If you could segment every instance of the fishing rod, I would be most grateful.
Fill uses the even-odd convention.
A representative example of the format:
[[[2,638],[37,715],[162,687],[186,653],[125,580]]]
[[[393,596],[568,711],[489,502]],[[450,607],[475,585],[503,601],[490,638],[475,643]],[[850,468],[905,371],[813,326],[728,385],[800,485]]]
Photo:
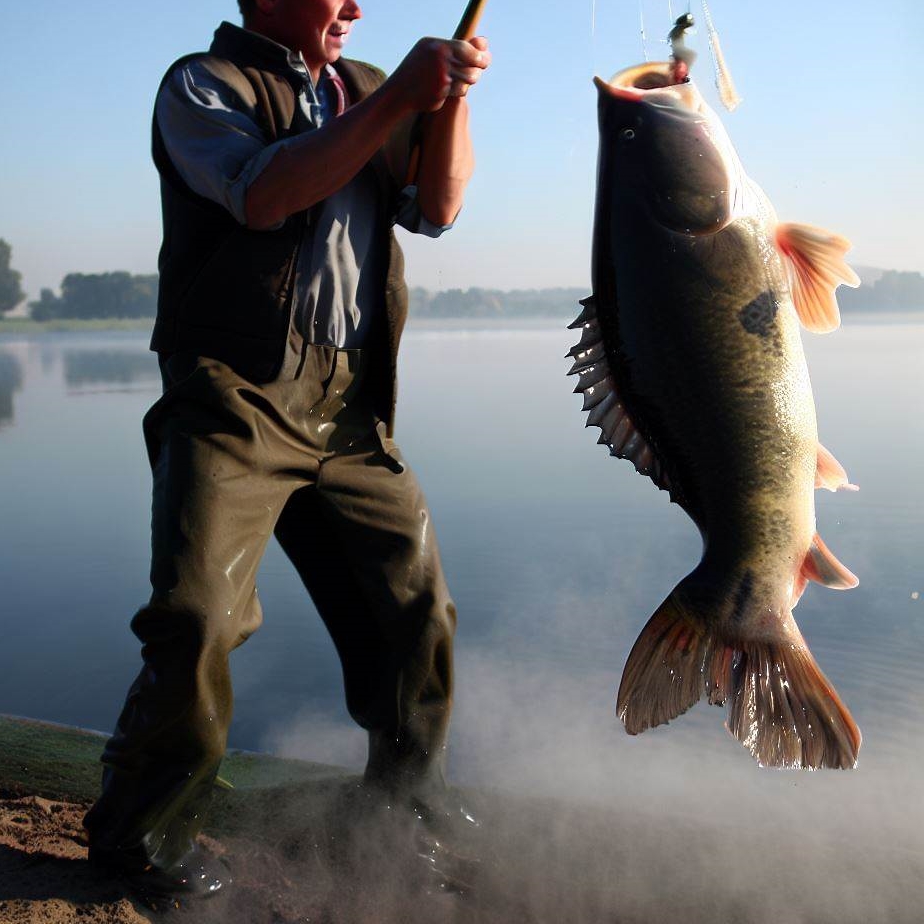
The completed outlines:
[[[484,8],[487,4],[487,0],[469,0],[452,38],[456,40],[468,41],[475,35],[476,29]]]
[[[461,18],[452,36],[453,40],[468,41],[474,37],[476,30],[487,0],[469,0],[464,10]],[[411,136],[418,139],[413,145],[410,154],[406,185],[415,185],[419,168],[420,150],[420,136],[423,126],[424,114],[417,118]]]

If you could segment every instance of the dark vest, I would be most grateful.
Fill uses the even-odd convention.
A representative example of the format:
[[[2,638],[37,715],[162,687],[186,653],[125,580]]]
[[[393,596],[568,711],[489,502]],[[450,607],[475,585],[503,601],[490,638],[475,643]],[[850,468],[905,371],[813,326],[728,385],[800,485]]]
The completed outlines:
[[[151,349],[165,355],[180,351],[213,358],[228,364],[241,376],[257,384],[273,380],[281,369],[294,302],[294,272],[304,235],[312,233],[306,212],[291,215],[277,231],[254,231],[240,225],[225,208],[193,192],[175,170],[166,151],[155,118],[152,142],[153,157],[161,178],[164,237],[159,258],[160,287]],[[386,335],[373,338],[373,383],[377,411],[392,431],[396,393],[396,364],[399,341],[406,320],[408,300],[403,256],[390,225],[407,170],[410,122],[396,131],[391,140],[370,161],[379,191],[381,226],[389,229],[382,239],[382,256]],[[231,79],[256,101],[255,111],[269,143],[291,136],[297,93],[284,74],[244,43],[219,31],[209,56],[221,60]],[[363,99],[384,83],[384,72],[358,61],[340,60],[335,65],[353,104]],[[201,55],[189,55],[172,65],[164,79],[178,66]]]

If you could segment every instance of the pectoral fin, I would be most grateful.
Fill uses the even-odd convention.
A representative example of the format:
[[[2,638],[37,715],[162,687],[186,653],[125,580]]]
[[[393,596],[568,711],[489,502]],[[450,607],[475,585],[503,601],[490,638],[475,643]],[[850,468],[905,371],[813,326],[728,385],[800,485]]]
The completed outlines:
[[[843,284],[853,287],[860,286],[860,279],[842,258],[852,245],[847,239],[820,228],[802,224],[787,223],[776,226],[776,245],[788,264],[794,304],[802,324],[810,331],[822,333],[835,330],[840,325],[840,317],[835,295],[836,286]]]
[[[833,492],[840,490],[859,491],[858,485],[850,483],[848,476],[844,468],[830,452],[824,446],[819,443],[817,453],[817,462],[815,488],[824,488]]]

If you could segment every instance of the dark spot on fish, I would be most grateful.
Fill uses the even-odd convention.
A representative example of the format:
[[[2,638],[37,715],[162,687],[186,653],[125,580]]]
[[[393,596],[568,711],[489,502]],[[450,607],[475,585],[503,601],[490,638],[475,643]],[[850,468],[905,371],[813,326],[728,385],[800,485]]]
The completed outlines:
[[[746,331],[764,338],[768,337],[772,331],[775,318],[779,309],[779,304],[770,292],[766,290],[739,311],[739,318]]]
[[[736,624],[742,621],[745,615],[745,611],[748,603],[753,593],[754,576],[753,571],[748,570],[743,577],[735,595],[731,620]]]

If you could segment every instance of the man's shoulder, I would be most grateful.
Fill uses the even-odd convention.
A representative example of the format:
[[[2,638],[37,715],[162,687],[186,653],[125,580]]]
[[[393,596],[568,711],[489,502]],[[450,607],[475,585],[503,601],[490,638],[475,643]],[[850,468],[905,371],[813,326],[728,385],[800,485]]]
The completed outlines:
[[[199,51],[182,56],[168,67],[161,82],[159,93],[169,87],[179,90],[189,89],[188,84],[198,87],[230,91],[236,95],[249,107],[254,107],[258,101],[252,84],[242,69],[230,60],[205,51]]]

